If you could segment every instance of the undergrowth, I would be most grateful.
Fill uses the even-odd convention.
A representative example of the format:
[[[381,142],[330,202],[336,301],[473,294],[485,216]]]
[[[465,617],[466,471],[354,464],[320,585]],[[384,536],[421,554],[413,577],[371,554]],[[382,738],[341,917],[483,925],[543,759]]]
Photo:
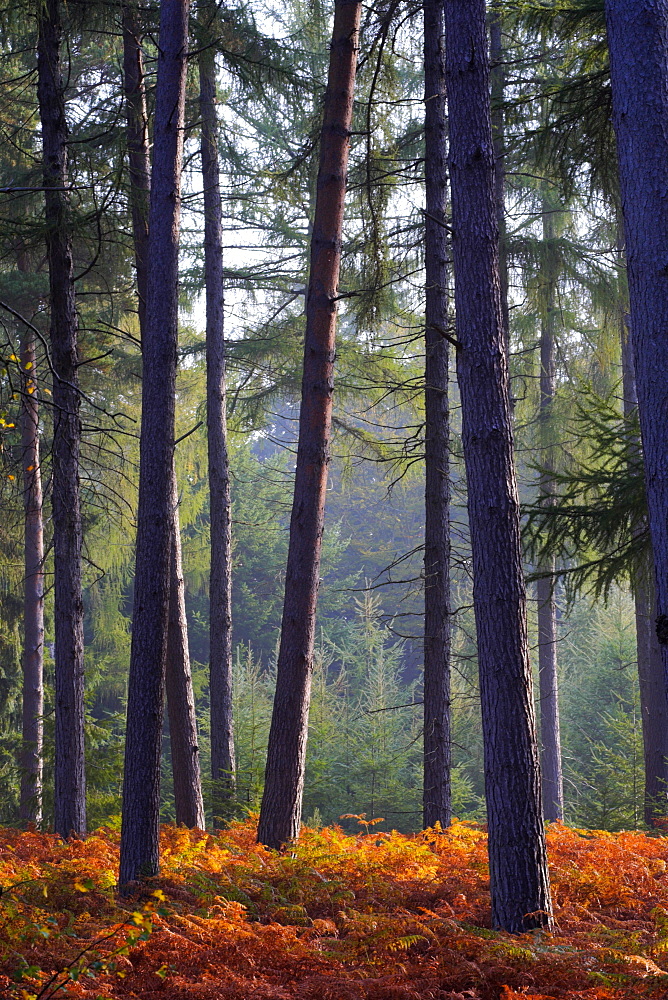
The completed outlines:
[[[556,924],[553,933],[538,931],[517,938],[491,930],[486,835],[481,827],[456,822],[446,833],[434,829],[415,836],[367,832],[351,837],[337,827],[305,831],[291,851],[280,855],[255,844],[255,825],[249,820],[215,835],[171,827],[162,828],[162,875],[132,902],[117,898],[118,832],[104,827],[85,840],[65,844],[52,834],[0,830],[0,996],[20,1000],[73,997],[89,1000],[378,1000],[508,1000],[552,998],[591,1000],[667,997],[668,983],[668,839],[637,833],[585,832],[554,825],[548,835]]]

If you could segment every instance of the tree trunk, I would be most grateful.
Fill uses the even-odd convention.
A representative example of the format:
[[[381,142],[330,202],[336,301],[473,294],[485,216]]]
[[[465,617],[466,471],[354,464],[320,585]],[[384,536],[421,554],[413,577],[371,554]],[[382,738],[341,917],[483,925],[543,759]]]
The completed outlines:
[[[537,601],[541,750],[543,815],[547,822],[561,821],[563,817],[563,783],[560,728],[557,661],[557,613],[554,586],[555,559],[551,557],[536,568],[544,575],[537,581]],[[554,222],[554,206],[545,190],[542,197],[543,261],[543,310],[540,345],[540,390],[539,435],[543,472],[539,489],[544,497],[553,495],[555,487],[553,475],[555,469],[553,407],[555,392],[555,329],[558,268],[554,245],[556,230]]]
[[[176,823],[203,829],[204,819],[194,697],[190,663],[182,563],[177,481],[173,466],[171,487],[173,522],[173,537],[171,543],[170,602],[166,680],[176,818]],[[123,9],[124,72],[133,233],[138,293],[140,332],[142,340],[146,323],[146,303],[148,248],[148,217],[150,194],[150,163],[144,68],[140,39],[140,27],[134,10],[126,4]]]
[[[53,442],[53,502],[55,659],[55,761],[54,830],[63,837],[86,834],[86,798],[84,744],[84,657],[81,570],[82,533],[79,488],[79,459],[81,428],[79,413],[77,330],[70,208],[67,186],[67,150],[68,134],[60,56],[62,30],[60,0],[46,0],[38,6],[38,98],[42,132],[46,230],[50,288],[50,346],[54,370],[53,387],[54,437]]]
[[[448,340],[442,334],[448,328],[447,263],[448,256],[446,223],[447,191],[446,106],[443,16],[443,0],[424,0],[425,155],[426,212],[425,217],[425,522],[424,721],[424,756],[423,823],[428,828],[439,822],[444,829],[451,823],[450,620],[450,499],[449,464]]]
[[[625,236],[633,348],[650,529],[654,558],[656,586],[656,633],[663,652],[664,684],[668,690],[668,439],[665,432],[668,409],[668,269],[665,262],[668,249],[668,202],[665,195],[668,176],[668,5],[665,0],[606,0],[607,37],[610,55],[614,126],[616,134]]]
[[[130,185],[130,197],[138,295],[138,307],[140,334],[143,334],[146,316],[148,233],[150,194],[150,165],[148,120],[142,47],[140,42],[141,31],[136,12],[132,6],[124,3],[122,12],[124,89],[126,106],[128,158]]]
[[[231,536],[231,502],[226,417],[226,368],[224,326],[224,290],[222,234],[222,207],[219,172],[214,49],[203,44],[199,58],[200,112],[202,124],[201,149],[204,198],[204,228],[206,307],[207,410],[208,466],[209,474],[211,550],[210,588],[210,721],[214,827],[229,815],[235,792],[235,761],[232,689]]]
[[[651,552],[640,575],[633,581],[639,688],[644,754],[644,821],[650,827],[655,826],[657,817],[666,815],[668,784],[668,701],[666,695],[661,649],[653,623],[655,616],[655,590]],[[620,321],[624,415],[629,419],[637,407],[637,398],[632,353],[632,334],[622,307]],[[623,251],[623,239],[620,239],[620,256]],[[637,448],[641,449],[641,441],[637,440]]]
[[[173,514],[171,541],[169,616],[166,671],[166,687],[175,802],[176,824],[203,829],[205,825],[204,807],[201,787],[198,743],[193,686],[189,655],[181,543],[178,513],[179,498],[176,477],[172,467],[171,493]]]
[[[447,83],[450,139],[449,158],[452,200],[458,376],[462,403],[462,432],[468,487],[468,507],[473,561],[474,593],[482,714],[493,926],[515,933],[551,923],[551,903],[541,802],[540,779],[528,647],[525,588],[522,567],[518,495],[514,467],[507,356],[504,341],[498,261],[498,230],[494,186],[494,152],[492,140],[484,0],[445,0]]]
[[[331,426],[337,299],[349,139],[351,125],[361,3],[357,0],[336,0],[329,70],[320,147],[320,165],[311,250],[298,447],[276,689],[269,740],[258,841],[276,849],[297,836],[300,829],[318,585]]]
[[[132,639],[128,697],[119,885],[158,874],[159,864],[160,757],[169,610],[171,541],[173,534],[172,472],[173,468],[175,395],[178,331],[178,264],[184,117],[189,0],[161,0],[149,231],[146,324],[143,348],[142,413],[140,448],[140,469]]]
[[[507,353],[510,358],[510,328],[508,294],[509,288],[506,217],[505,204],[506,171],[505,166],[505,114],[504,110],[505,88],[505,56],[503,47],[502,24],[502,12],[497,0],[491,0],[489,19],[490,45],[491,118],[494,154],[494,185],[496,212],[499,236],[499,270],[504,337]]]
[[[44,618],[44,557],[41,478],[39,436],[39,411],[35,378],[35,346],[33,332],[27,329],[21,339],[21,366],[24,376],[21,416],[22,458],[25,521],[24,526],[24,631],[21,770],[20,817],[23,823],[40,824],[42,816],[43,678]]]

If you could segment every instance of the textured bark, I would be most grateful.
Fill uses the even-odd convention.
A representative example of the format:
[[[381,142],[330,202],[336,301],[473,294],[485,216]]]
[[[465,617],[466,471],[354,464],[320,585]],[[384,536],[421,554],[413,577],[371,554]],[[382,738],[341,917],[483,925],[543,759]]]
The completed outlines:
[[[84,746],[84,670],[83,607],[81,587],[81,557],[82,535],[79,489],[79,458],[81,429],[79,413],[77,334],[70,208],[67,186],[67,150],[68,134],[60,56],[62,30],[60,0],[44,0],[38,7],[38,102],[42,130],[46,236],[49,267],[50,307],[50,349],[54,369],[53,388],[54,433],[53,446],[53,502],[55,665],[55,751],[54,830],[63,837],[85,834],[86,828],[86,800]]]
[[[666,192],[668,182],[668,5],[667,0],[606,0],[607,35],[610,56],[614,123],[616,135],[624,223],[633,348],[650,529],[654,557],[656,588],[656,631],[662,650],[665,683],[668,687],[668,438],[665,432],[668,410],[668,207]]]
[[[337,299],[346,180],[361,5],[359,0],[336,0],[320,151],[320,164],[311,248],[310,274],[306,308],[306,329],[298,446],[276,690],[270,732],[258,841],[276,849],[297,836],[300,828],[318,584],[330,442]]]
[[[448,342],[442,333],[448,327],[447,264],[448,255],[446,221],[447,192],[446,106],[443,13],[442,0],[424,0],[425,164],[426,208],[425,227],[425,513],[424,729],[423,823],[426,828],[438,823],[445,828],[451,823],[450,616],[450,503],[449,456]]]
[[[502,13],[497,0],[491,0],[489,22],[490,43],[491,117],[494,154],[494,185],[496,210],[499,236],[499,270],[504,337],[507,351],[510,356],[510,329],[508,295],[509,284],[505,200],[506,175],[505,164],[505,119],[504,104],[506,79],[502,29]]]
[[[668,784],[668,700],[666,696],[661,649],[654,626],[655,610],[654,572],[650,552],[643,569],[634,581],[634,598],[639,688],[644,754],[644,821],[649,826],[654,826],[658,816],[666,815]],[[632,353],[632,337],[622,310],[620,321],[621,346],[625,417],[630,418],[637,407],[637,398]],[[639,439],[636,447],[642,447]]]
[[[146,325],[143,347],[142,415],[140,449],[140,468],[132,640],[128,698],[119,884],[124,887],[138,878],[157,875],[159,864],[160,762],[170,583],[170,557],[173,528],[172,478],[173,470],[175,392],[178,328],[178,258],[181,196],[180,191],[182,160],[189,3],[182,0],[161,0],[149,233]]]
[[[229,813],[235,790],[235,762],[232,689],[231,534],[231,501],[226,419],[226,368],[224,326],[224,297],[221,199],[217,139],[215,61],[213,47],[204,47],[199,57],[200,113],[202,124],[201,149],[204,198],[204,228],[206,307],[207,426],[211,545],[210,596],[210,720],[214,826]]]
[[[126,109],[128,159],[130,182],[130,197],[138,295],[138,310],[141,333],[145,325],[147,286],[148,224],[150,196],[150,163],[148,119],[141,35],[136,10],[128,4],[124,4],[122,12],[123,52],[123,72]]]
[[[178,509],[179,502],[176,476],[172,468],[171,495],[173,515],[171,541],[169,616],[166,670],[166,687],[175,802],[176,824],[203,829],[205,825],[204,809],[200,773],[199,753],[194,696],[190,663],[185,605],[185,589],[182,565],[182,555]]]
[[[24,392],[21,411],[22,460],[24,500],[24,633],[23,666],[20,818],[23,823],[29,822],[39,825],[42,817],[43,677],[44,619],[44,559],[42,497],[39,438],[39,406],[36,393],[35,370],[35,347],[33,333],[28,330],[23,334],[21,348],[21,368],[24,373]]]
[[[634,591],[639,687],[644,753],[644,821],[650,827],[655,826],[658,817],[665,816],[668,809],[667,795],[668,785],[668,711],[661,650],[654,625],[655,605],[653,567],[649,558],[641,579],[635,581]]]
[[[557,613],[554,586],[555,559],[551,557],[536,567],[544,576],[537,581],[537,600],[542,789],[544,819],[550,822],[563,820],[563,783],[560,728],[557,659]],[[554,246],[555,235],[554,206],[546,190],[542,199],[543,259],[543,309],[540,344],[540,396],[539,427],[541,463],[544,471],[541,477],[540,490],[543,497],[555,494],[554,474],[555,470],[553,408],[555,393],[555,339],[558,266]]]
[[[473,561],[474,595],[483,729],[493,926],[515,933],[550,923],[551,906],[540,789],[540,781],[526,621],[526,599],[521,557],[518,495],[514,468],[507,357],[504,342],[498,262],[498,230],[494,189],[494,153],[492,140],[484,0],[445,0],[447,90],[449,106],[449,158],[452,204],[458,375],[462,404],[462,432],[468,488],[468,507]]]
[[[177,824],[203,828],[204,818],[194,698],[190,663],[184,586],[181,566],[182,562],[177,482],[173,465],[170,492],[173,518],[171,547],[170,598],[166,684],[176,816]],[[139,304],[140,333],[143,340],[146,323],[146,302],[148,271],[148,217],[150,194],[150,166],[148,125],[143,57],[140,42],[140,26],[134,9],[126,4],[123,11],[124,75],[133,235]]]

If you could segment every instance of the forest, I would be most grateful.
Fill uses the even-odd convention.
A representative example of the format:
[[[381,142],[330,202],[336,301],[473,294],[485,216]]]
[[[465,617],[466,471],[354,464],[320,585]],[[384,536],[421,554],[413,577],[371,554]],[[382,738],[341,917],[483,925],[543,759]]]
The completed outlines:
[[[668,530],[668,0],[284,0],[3,0],[0,10],[0,994],[14,1000],[157,998],[168,1000],[391,1000],[666,997],[668,989]]]

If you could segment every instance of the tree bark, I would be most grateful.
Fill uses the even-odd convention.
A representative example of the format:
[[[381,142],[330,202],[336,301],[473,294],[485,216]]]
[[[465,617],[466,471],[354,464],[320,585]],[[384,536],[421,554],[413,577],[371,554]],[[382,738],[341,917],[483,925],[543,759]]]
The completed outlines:
[[[205,45],[208,39],[204,36],[199,60],[200,114],[202,123],[201,146],[204,201],[204,228],[206,307],[207,428],[210,505],[211,555],[210,584],[210,721],[214,827],[229,815],[235,792],[235,760],[232,689],[231,532],[231,501],[226,416],[226,361],[224,331],[224,293],[222,227],[222,205],[220,187],[214,49]]]
[[[518,495],[514,466],[507,355],[504,342],[498,259],[498,230],[494,186],[494,152],[491,132],[489,78],[484,0],[445,0],[447,90],[449,105],[449,158],[452,204],[458,375],[462,404],[462,432],[468,488],[468,506],[473,562],[475,609],[483,730],[493,926],[517,933],[551,923],[551,903],[541,802],[540,779],[528,647],[525,588],[522,567]]]
[[[126,109],[128,160],[130,183],[130,198],[138,296],[138,308],[140,335],[144,331],[146,315],[149,207],[150,203],[150,164],[148,119],[141,35],[136,11],[130,4],[124,4],[122,11],[123,51],[123,75]]]
[[[320,164],[311,249],[298,446],[281,636],[277,668],[277,682],[269,740],[258,840],[269,847],[278,848],[297,836],[300,829],[318,585],[330,441],[337,302],[349,140],[351,126],[361,4],[358,0],[336,0],[320,151]]]
[[[60,55],[62,32],[60,0],[46,0],[38,6],[38,102],[42,130],[46,233],[50,289],[50,347],[54,370],[53,387],[54,434],[53,445],[53,502],[55,659],[55,757],[54,830],[63,837],[86,833],[86,798],[84,745],[84,657],[81,564],[82,533],[79,488],[79,460],[81,429],[79,411],[77,331],[71,225],[67,170],[68,133]]]
[[[554,586],[555,560],[551,558],[536,567],[543,576],[537,580],[537,600],[541,753],[543,815],[547,822],[561,821],[563,817],[563,782],[560,730],[557,658],[557,612]],[[542,468],[540,490],[543,497],[553,495],[555,487],[553,475],[555,470],[553,408],[555,393],[555,330],[558,269],[554,245],[556,230],[554,219],[555,208],[545,189],[542,196],[543,264],[543,309],[540,344],[540,392],[539,431]]]
[[[502,28],[502,12],[497,0],[491,0],[489,19],[490,45],[491,118],[494,153],[494,182],[495,200],[499,238],[499,270],[504,338],[507,352],[510,358],[510,327],[508,293],[509,287],[506,216],[505,205],[506,172],[505,163],[505,118],[504,105],[506,80]]]
[[[36,392],[35,367],[36,362],[34,336],[28,329],[22,336],[21,351],[21,364],[24,380],[21,414],[22,458],[24,500],[24,626],[21,769],[20,818],[23,823],[41,824],[42,818],[43,678],[44,621],[44,556],[41,476],[39,438],[39,406]]]
[[[172,466],[171,496],[173,515],[171,538],[169,614],[166,672],[166,686],[174,791],[176,824],[202,829],[206,826],[200,775],[199,752],[193,687],[189,653],[181,543],[178,512],[179,499],[175,472]]]
[[[132,640],[128,697],[119,884],[123,887],[140,878],[157,875],[159,867],[160,757],[169,610],[171,541],[173,534],[172,476],[173,472],[175,395],[178,331],[178,262],[184,117],[189,0],[161,0],[153,158],[149,227],[146,325],[143,346],[142,412],[140,448],[140,468]]]
[[[171,544],[170,597],[166,682],[176,819],[176,823],[203,829],[204,815],[194,697],[189,652],[184,583],[183,579],[177,480],[173,461],[171,490],[173,523]],[[140,26],[134,9],[125,4],[123,13],[124,72],[133,235],[138,293],[138,310],[142,342],[146,323],[146,307],[148,256],[148,218],[150,195],[150,167],[148,121]]]
[[[657,817],[666,815],[668,784],[668,700],[666,696],[661,648],[654,628],[655,608],[655,591],[652,558],[649,552],[645,565],[633,584],[640,703],[644,754],[644,822],[651,827],[656,825]],[[632,352],[632,333],[626,322],[625,310],[621,308],[620,324],[624,414],[628,420],[637,408],[637,397]],[[620,239],[620,256],[623,251],[623,239]],[[642,443],[638,440],[635,445],[640,449]]]
[[[668,690],[668,440],[665,429],[668,412],[668,289],[668,202],[665,195],[668,180],[668,4],[665,0],[606,0],[607,37],[610,56],[613,108],[613,122],[616,134],[625,236],[633,348],[650,529],[654,559],[656,587],[656,634],[661,646],[665,685]]]
[[[449,456],[448,341],[443,335],[448,326],[447,276],[448,256],[446,221],[447,196],[446,107],[443,8],[442,0],[424,0],[425,160],[426,209],[425,218],[425,514],[424,729],[423,821],[425,828],[439,823],[444,829],[451,823],[450,616],[450,503]]]

